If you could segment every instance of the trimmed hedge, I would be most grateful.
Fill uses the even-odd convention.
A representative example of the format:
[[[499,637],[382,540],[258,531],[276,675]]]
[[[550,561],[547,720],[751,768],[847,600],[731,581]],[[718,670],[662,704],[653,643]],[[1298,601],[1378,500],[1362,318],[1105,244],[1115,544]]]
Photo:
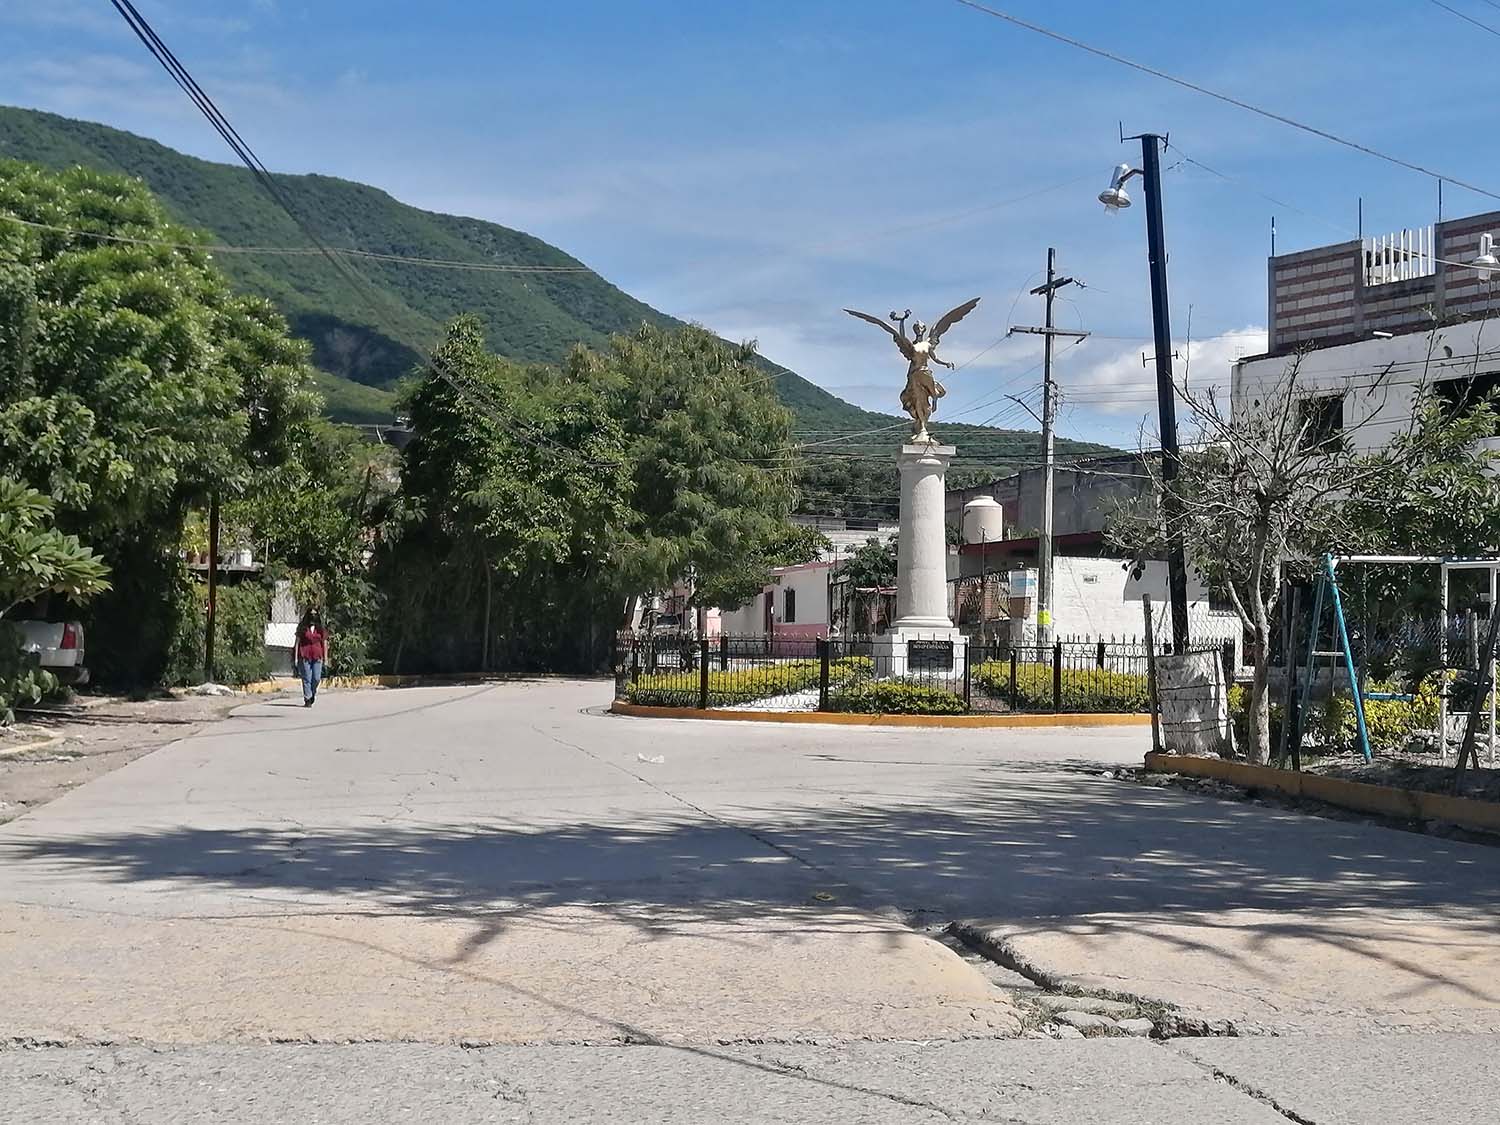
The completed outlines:
[[[1073,713],[1106,712],[1144,712],[1150,709],[1147,675],[1094,668],[1063,668],[1061,678],[1061,711]],[[1047,663],[1027,662],[1017,664],[1016,689],[1016,709],[1026,711],[1050,711],[1053,707],[1053,667]],[[972,687],[1004,702],[1010,703],[1010,663],[996,660],[977,664],[972,671]]]
[[[858,678],[829,696],[829,710],[839,712],[869,714],[907,714],[928,715],[961,714],[965,712],[963,698],[954,691],[925,682],[897,679],[878,680]]]
[[[709,671],[709,707],[725,707],[817,688],[820,676],[820,660],[803,659],[741,670]],[[699,700],[700,672],[696,669],[685,669],[679,672],[644,675],[627,688],[626,697],[630,703],[653,706],[695,707]],[[830,690],[864,676],[873,675],[873,659],[866,657],[845,657],[830,662]]]

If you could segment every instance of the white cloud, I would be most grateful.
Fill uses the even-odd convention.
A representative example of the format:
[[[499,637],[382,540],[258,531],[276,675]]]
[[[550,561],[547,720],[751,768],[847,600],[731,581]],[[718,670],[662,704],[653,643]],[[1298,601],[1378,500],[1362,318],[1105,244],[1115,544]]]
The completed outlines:
[[[53,83],[92,84],[108,85],[112,83],[139,82],[152,74],[147,67],[134,59],[112,54],[87,53],[65,57],[37,59],[20,66],[20,73],[29,78]]]
[[[1102,414],[1138,413],[1143,403],[1155,397],[1154,363],[1143,362],[1143,356],[1152,357],[1152,343],[1144,340],[1073,369],[1066,378],[1064,397]],[[1264,352],[1267,345],[1267,329],[1257,326],[1249,326],[1201,339],[1174,343],[1174,350],[1180,357],[1173,362],[1177,380],[1185,378],[1193,388],[1228,387],[1232,363],[1239,358]]]

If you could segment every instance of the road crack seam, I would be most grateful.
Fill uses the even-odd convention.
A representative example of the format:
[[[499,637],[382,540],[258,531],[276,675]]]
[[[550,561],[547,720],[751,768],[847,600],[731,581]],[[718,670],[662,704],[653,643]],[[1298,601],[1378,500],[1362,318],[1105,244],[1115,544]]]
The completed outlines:
[[[1239,1092],[1266,1105],[1288,1120],[1299,1125],[1318,1125],[1313,1119],[1303,1116],[1283,1105],[1271,1096],[1258,1088],[1217,1067],[1191,1059],[1194,1064],[1210,1073],[1215,1080],[1222,1082]]]

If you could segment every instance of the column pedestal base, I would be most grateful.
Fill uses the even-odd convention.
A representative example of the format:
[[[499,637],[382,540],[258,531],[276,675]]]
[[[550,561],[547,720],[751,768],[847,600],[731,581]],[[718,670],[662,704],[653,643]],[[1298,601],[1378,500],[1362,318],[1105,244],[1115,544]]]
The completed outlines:
[[[872,648],[877,678],[913,676],[922,679],[963,678],[967,656],[968,639],[955,627],[946,623],[930,626],[898,622],[890,632],[874,638]]]

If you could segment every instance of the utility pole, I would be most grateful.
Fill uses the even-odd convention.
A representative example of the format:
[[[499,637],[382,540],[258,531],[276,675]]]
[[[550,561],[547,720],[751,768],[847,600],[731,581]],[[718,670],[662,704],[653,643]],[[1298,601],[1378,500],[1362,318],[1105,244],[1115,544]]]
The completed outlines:
[[[1045,301],[1045,323],[1043,327],[1012,327],[1007,334],[1022,333],[1043,335],[1044,341],[1043,411],[1040,418],[1043,460],[1043,515],[1039,547],[1037,635],[1037,646],[1050,646],[1053,641],[1052,613],[1054,598],[1053,564],[1054,482],[1054,439],[1056,404],[1056,386],[1053,377],[1053,340],[1057,335],[1083,340],[1089,333],[1058,329],[1054,325],[1053,305],[1056,292],[1070,284],[1080,284],[1071,277],[1057,277],[1055,271],[1055,248],[1049,247],[1047,253],[1047,282],[1029,291],[1034,295],[1043,296]]]
[[[207,597],[205,627],[204,668],[204,682],[212,682],[214,678],[218,573],[220,537],[220,511],[218,491],[210,493],[209,522],[209,542],[207,580]]]
[[[1140,138],[1142,145],[1142,172],[1144,181],[1160,434],[1162,451],[1163,510],[1168,530],[1168,576],[1174,653],[1186,652],[1189,640],[1188,627],[1187,573],[1182,525],[1183,507],[1176,486],[1180,465],[1175,405],[1167,278],[1167,256],[1165,247],[1160,170],[1161,136],[1143,133]]]

